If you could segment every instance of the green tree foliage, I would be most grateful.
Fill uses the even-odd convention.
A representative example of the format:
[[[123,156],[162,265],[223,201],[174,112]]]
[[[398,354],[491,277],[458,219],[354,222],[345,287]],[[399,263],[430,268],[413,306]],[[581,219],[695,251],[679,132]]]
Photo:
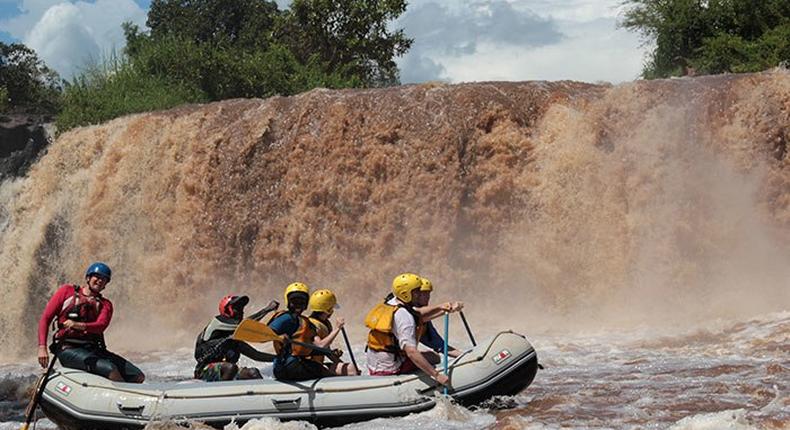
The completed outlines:
[[[75,127],[103,122],[126,114],[165,109],[186,103],[208,101],[207,96],[198,89],[161,76],[151,75],[134,66],[126,57],[113,57],[97,65],[93,65],[71,82],[66,83],[63,94],[63,108],[56,118],[57,129],[62,132]]]
[[[149,32],[141,32],[138,27],[129,23],[124,24],[126,47],[122,58],[94,68],[67,85],[65,89],[65,108],[57,120],[60,131],[79,125],[95,123],[130,113],[171,107],[182,103],[211,101],[242,97],[268,97],[274,95],[291,95],[318,87],[339,88],[375,86],[398,83],[398,72],[393,57],[405,53],[411,42],[401,31],[389,32],[386,25],[405,10],[405,0],[334,1],[296,0],[288,11],[279,11],[275,2],[262,0],[153,0],[148,15]]]
[[[134,53],[131,57],[133,63],[143,74],[165,77],[182,85],[200,90],[210,101],[242,97],[268,97],[274,95],[290,95],[321,86],[337,88],[359,85],[359,81],[345,76],[343,72],[326,73],[319,63],[309,61],[303,64],[284,46],[272,43],[265,49],[244,48],[235,46],[226,40],[209,43],[202,43],[174,35],[161,36],[157,38],[140,33],[134,26],[126,26],[127,40]]]
[[[0,113],[3,113],[7,111],[9,107],[9,102],[8,91],[4,86],[0,86]]]
[[[405,11],[407,3],[403,0],[294,0],[284,18],[282,34],[299,59],[303,61],[315,56],[332,71],[341,68],[348,68],[350,73],[370,86],[394,85],[399,83],[399,73],[393,58],[404,54],[410,48],[412,40],[406,37],[402,29],[392,32],[387,27],[389,22],[395,19]]]
[[[7,44],[0,42],[0,86],[6,91],[3,99],[7,109],[21,109],[29,112],[42,113],[53,113],[58,109],[59,103],[60,80],[57,74],[51,70],[39,59],[34,51],[22,44]]]
[[[626,0],[627,9],[621,26],[642,34],[654,47],[643,70],[644,78],[657,78],[682,75],[693,69],[698,73],[748,72],[764,70],[790,60],[790,3],[786,0],[765,0],[757,2],[752,0]]]
[[[170,36],[174,36],[200,44],[206,43],[225,44],[246,48],[267,48],[273,40],[273,32],[280,13],[275,2],[262,0],[153,0],[149,10],[147,24],[151,31],[150,35],[155,39]]]

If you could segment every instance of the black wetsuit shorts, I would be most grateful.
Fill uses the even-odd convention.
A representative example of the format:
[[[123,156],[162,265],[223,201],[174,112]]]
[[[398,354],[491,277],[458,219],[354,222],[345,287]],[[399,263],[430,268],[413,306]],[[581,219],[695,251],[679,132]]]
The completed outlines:
[[[280,367],[275,367],[274,371],[274,375],[276,379],[284,381],[299,381],[317,379],[329,375],[329,371],[324,365],[312,360],[297,358]]]
[[[105,349],[89,346],[86,347],[81,346],[77,347],[69,347],[61,349],[57,354],[58,360],[62,366],[86,371],[107,378],[113,370],[117,370],[127,382],[136,382],[142,373],[140,369],[125,359]]]

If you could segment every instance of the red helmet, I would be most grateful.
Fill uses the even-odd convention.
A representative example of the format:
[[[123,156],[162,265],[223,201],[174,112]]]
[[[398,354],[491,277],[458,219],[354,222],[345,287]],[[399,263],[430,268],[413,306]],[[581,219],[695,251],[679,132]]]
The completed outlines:
[[[223,298],[219,303],[219,312],[221,316],[232,318],[237,316],[237,312],[242,310],[245,305],[249,302],[249,298],[246,296],[242,296],[228,295]]]

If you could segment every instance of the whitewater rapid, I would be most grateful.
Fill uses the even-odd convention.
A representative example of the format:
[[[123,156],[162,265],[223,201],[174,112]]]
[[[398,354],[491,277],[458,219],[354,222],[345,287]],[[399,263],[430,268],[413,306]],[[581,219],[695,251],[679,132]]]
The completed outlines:
[[[379,419],[345,426],[344,429],[372,430],[414,428],[442,430],[598,428],[695,430],[704,429],[786,429],[790,424],[790,311],[762,316],[738,322],[719,320],[673,334],[647,327],[584,335],[540,335],[530,337],[545,368],[539,372],[533,384],[519,395],[494,399],[479,407],[465,408],[443,400],[435,409],[403,418]],[[15,429],[19,427],[25,398],[22,393],[37,370],[32,359],[26,364],[2,365],[0,387],[4,396],[0,429]],[[149,381],[189,380],[194,364],[191,349],[182,348],[174,351],[160,351],[143,354],[126,353],[147,373]],[[252,420],[242,426],[241,430],[313,429],[307,422],[280,422],[274,419]],[[364,363],[363,344],[354,344],[354,354],[358,362]],[[149,429],[170,429],[170,423],[151,423]],[[271,366],[262,365],[263,375],[271,379]],[[55,428],[51,422],[43,420],[37,428]],[[462,337],[455,343],[462,347],[470,343]],[[239,426],[229,425],[226,430],[235,430]],[[245,365],[260,365],[246,360]]]

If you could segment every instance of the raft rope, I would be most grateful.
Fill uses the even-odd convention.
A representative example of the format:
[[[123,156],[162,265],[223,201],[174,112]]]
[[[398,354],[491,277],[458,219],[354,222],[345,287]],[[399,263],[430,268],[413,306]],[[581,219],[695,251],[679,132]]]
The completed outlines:
[[[250,391],[217,395],[218,394],[206,395],[179,395],[175,396],[164,393],[163,399],[188,399],[238,397],[253,395],[277,395],[304,394],[304,390],[282,391],[262,391],[248,390]],[[367,385],[363,387],[335,388],[322,388],[314,389],[315,392],[325,393],[342,392],[350,392],[367,390],[373,388],[385,388],[391,386],[397,386],[418,379],[426,375],[420,374],[414,374],[404,378],[391,382],[378,385]],[[58,374],[78,385],[88,388],[101,388],[126,393],[155,398],[162,396],[162,392],[155,394],[117,387],[84,383],[71,378],[66,374],[59,370]],[[514,333],[511,331],[505,331],[497,334],[482,354],[467,361],[461,363],[457,363],[469,353],[467,352],[456,358],[450,368],[454,369],[473,364],[484,359],[491,349],[498,337],[504,334]],[[436,386],[420,391],[424,392],[434,388]],[[189,387],[186,383],[184,387]],[[296,385],[299,383],[291,383]]]

